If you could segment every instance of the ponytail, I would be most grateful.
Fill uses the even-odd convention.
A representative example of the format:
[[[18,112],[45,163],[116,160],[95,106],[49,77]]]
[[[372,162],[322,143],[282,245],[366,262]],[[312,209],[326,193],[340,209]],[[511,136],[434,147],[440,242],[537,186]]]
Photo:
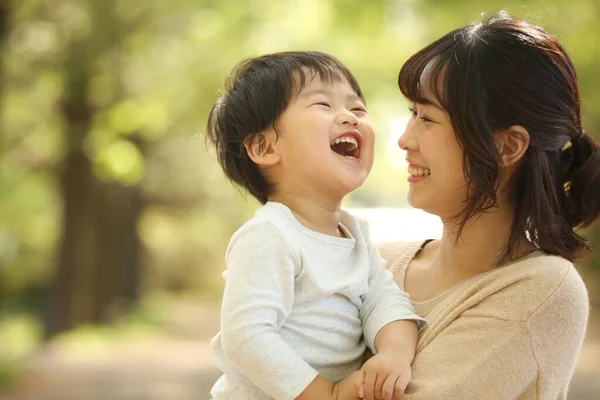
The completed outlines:
[[[546,253],[561,256],[573,262],[579,260],[590,247],[589,242],[579,235],[575,229],[590,226],[600,215],[600,146],[588,134],[581,134],[561,150],[545,150],[530,148],[526,155],[528,167],[522,169],[517,179],[516,196],[518,204],[507,251],[504,256],[508,258],[511,254],[507,252],[515,248],[521,239],[520,232],[526,232],[528,239],[537,247]]]
[[[573,227],[586,227],[593,223],[600,215],[600,145],[590,136],[583,131],[579,137],[571,141],[571,146],[562,152],[563,176],[567,201],[567,207],[569,219]]]

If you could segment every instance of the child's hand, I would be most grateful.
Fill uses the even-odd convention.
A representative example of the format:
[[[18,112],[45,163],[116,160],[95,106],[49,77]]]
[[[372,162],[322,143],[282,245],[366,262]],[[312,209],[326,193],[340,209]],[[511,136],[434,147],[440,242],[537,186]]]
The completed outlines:
[[[346,378],[335,385],[334,389],[334,393],[333,400],[356,400],[360,399],[359,394],[359,390],[361,386],[361,371],[355,371]]]
[[[363,366],[361,370],[361,380],[362,384],[359,390],[359,395],[360,399],[375,400],[381,399],[386,400],[399,400],[403,398],[403,394],[407,386],[411,379],[411,370],[410,363],[406,362],[405,358],[394,352],[385,352],[377,354],[368,360]]]

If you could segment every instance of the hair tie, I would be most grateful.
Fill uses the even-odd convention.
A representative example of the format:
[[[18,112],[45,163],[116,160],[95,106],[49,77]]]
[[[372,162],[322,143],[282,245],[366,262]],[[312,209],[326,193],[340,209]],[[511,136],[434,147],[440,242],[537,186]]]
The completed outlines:
[[[583,130],[581,130],[579,135],[577,137],[573,138],[568,141],[561,147],[560,151],[562,152],[568,149],[572,146],[573,142],[577,141],[581,139],[585,136],[586,132]]]

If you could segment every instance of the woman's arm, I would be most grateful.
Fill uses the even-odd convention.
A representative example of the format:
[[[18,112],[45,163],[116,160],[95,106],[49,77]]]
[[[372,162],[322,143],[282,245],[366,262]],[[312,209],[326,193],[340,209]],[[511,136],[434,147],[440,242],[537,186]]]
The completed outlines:
[[[517,284],[509,286],[475,306],[465,311],[447,324],[442,321],[423,333],[412,367],[413,378],[405,393],[407,399],[473,398],[482,399],[561,399],[566,397],[566,393],[580,350],[585,331],[589,308],[587,293],[584,284],[574,268],[570,267],[558,285],[551,286],[534,278],[531,287],[547,293],[540,304],[532,304],[534,293],[522,291]],[[530,302],[522,307],[530,310],[525,316],[516,315],[521,304]]]
[[[422,349],[417,354],[412,365],[412,379],[405,392],[406,399],[465,399],[472,398],[494,400],[498,399],[535,398],[526,395],[530,390],[535,392],[538,367],[531,347],[531,343],[525,322],[506,321],[485,316],[470,315],[466,313],[455,320]]]

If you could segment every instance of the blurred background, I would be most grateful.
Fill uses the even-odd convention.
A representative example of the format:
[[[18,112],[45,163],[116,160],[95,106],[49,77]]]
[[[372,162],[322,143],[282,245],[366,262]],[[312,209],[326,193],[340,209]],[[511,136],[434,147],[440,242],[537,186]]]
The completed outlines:
[[[217,330],[225,248],[232,233],[252,215],[258,204],[226,181],[203,137],[206,117],[233,65],[245,58],[280,50],[321,50],[337,56],[355,73],[366,95],[378,138],[375,168],[366,184],[348,198],[345,205],[371,220],[375,239],[417,239],[439,235],[439,222],[430,216],[407,208],[404,156],[395,144],[410,113],[396,86],[397,70],[412,53],[453,28],[482,19],[481,14],[503,9],[546,27],[561,39],[576,64],[583,100],[584,130],[600,138],[600,4],[597,0],[301,0],[1,0],[0,13],[0,399],[205,399],[218,373],[211,364],[208,343]],[[596,253],[580,268],[590,292],[592,311],[588,333],[569,399],[600,399],[600,262]],[[600,227],[583,233],[600,247]]]

